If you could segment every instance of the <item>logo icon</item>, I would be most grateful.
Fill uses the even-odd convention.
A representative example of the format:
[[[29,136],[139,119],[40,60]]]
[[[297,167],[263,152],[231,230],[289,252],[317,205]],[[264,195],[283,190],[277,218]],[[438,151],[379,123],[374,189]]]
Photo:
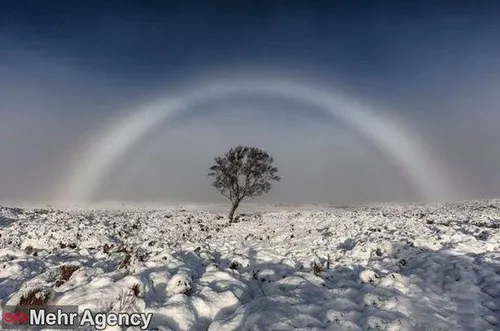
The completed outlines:
[[[10,325],[24,325],[28,323],[28,315],[24,312],[15,311],[11,312],[12,311],[8,311],[3,313],[3,322]]]

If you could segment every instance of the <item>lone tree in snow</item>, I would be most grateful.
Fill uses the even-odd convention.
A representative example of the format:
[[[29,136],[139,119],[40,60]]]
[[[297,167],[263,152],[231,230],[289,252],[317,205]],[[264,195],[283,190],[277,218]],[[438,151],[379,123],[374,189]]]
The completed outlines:
[[[271,180],[279,181],[280,177],[277,174],[278,170],[273,165],[274,160],[266,152],[255,147],[243,147],[241,145],[230,149],[223,157],[215,157],[215,164],[210,168],[208,176],[215,178],[212,185],[223,195],[231,201],[232,205],[228,218],[232,222],[235,211],[238,207],[240,202],[246,197],[254,198],[270,191],[271,187]]]

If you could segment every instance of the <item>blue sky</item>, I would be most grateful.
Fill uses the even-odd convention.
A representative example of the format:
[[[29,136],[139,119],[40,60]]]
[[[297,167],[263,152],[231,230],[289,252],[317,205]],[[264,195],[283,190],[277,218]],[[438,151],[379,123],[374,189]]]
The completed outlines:
[[[81,144],[99,131],[101,125],[148,101],[191,86],[196,83],[226,76],[265,75],[282,76],[348,91],[356,98],[403,118],[429,142],[451,174],[467,188],[466,197],[494,196],[500,194],[500,176],[496,170],[500,161],[500,150],[498,146],[500,114],[497,92],[500,87],[500,4],[494,1],[212,1],[26,1],[2,1],[0,16],[0,116],[0,157],[3,165],[0,171],[0,199],[47,199],[46,193],[67,169],[68,160]],[[175,127],[191,128],[190,133],[177,136],[177,150],[167,143],[176,134],[165,124],[133,152],[152,161],[133,166],[133,159],[125,160],[109,183],[109,190],[103,189],[103,198],[211,201],[215,199],[203,181],[207,156],[233,144],[235,134],[246,138],[241,141],[263,144],[279,155],[284,164],[295,164],[282,170],[291,178],[269,198],[274,200],[363,202],[415,197],[412,191],[370,143],[330,119],[323,118],[305,105],[291,106],[286,100],[255,100],[223,101],[187,112]],[[187,172],[182,173],[186,148],[199,157],[189,160],[194,166]],[[119,188],[124,179],[132,186],[141,187],[139,195]],[[292,152],[283,144],[294,139],[304,142]],[[297,178],[306,173],[316,173],[308,181],[310,188]],[[326,154],[324,144],[342,140]],[[317,165],[311,165],[311,151],[317,151]],[[317,166],[336,163],[336,169]],[[255,139],[255,131],[267,139]],[[174,163],[167,155],[177,155]]]

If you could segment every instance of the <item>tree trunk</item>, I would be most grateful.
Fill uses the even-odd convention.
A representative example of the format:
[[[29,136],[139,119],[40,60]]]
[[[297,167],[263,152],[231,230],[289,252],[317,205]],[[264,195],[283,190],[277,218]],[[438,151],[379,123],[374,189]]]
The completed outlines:
[[[240,201],[237,201],[233,203],[232,207],[228,216],[229,221],[231,222],[233,220],[234,214],[237,208],[238,208],[239,202]]]

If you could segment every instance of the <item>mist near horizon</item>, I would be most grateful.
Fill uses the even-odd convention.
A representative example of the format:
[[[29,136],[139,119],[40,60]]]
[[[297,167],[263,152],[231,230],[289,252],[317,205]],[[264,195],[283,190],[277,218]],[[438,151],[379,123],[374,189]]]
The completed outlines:
[[[500,43],[495,43],[500,24],[488,16],[498,8],[483,8],[446,13],[423,5],[421,18],[407,18],[396,5],[391,13],[374,7],[354,13],[333,10],[322,13],[322,5],[270,10],[258,8],[248,14],[231,7],[226,26],[220,26],[220,9],[187,7],[174,12],[169,22],[146,5],[135,14],[127,7],[99,11],[100,21],[90,24],[96,13],[78,13],[57,5],[63,17],[81,18],[57,30],[58,15],[49,26],[33,6],[33,17],[18,13],[12,4],[11,17],[0,25],[0,136],[0,201],[53,201],[55,190],[68,173],[83,146],[103,133],[106,126],[152,102],[195,86],[201,81],[208,83],[226,77],[281,77],[306,84],[310,82],[327,90],[342,90],[361,102],[372,106],[384,116],[399,118],[418,134],[463,199],[500,197],[500,95]],[[261,147],[274,158],[282,179],[268,194],[254,201],[266,203],[321,203],[350,204],[391,201],[421,201],[420,197],[400,169],[369,140],[336,119],[327,116],[307,103],[257,95],[253,97],[227,98],[198,104],[170,122],[161,123],[120,160],[101,184],[96,199],[138,202],[193,203],[223,202],[224,198],[212,187],[207,173],[214,157],[239,144]],[[383,22],[386,17],[399,18],[393,26]],[[342,20],[331,23],[336,14]]]

